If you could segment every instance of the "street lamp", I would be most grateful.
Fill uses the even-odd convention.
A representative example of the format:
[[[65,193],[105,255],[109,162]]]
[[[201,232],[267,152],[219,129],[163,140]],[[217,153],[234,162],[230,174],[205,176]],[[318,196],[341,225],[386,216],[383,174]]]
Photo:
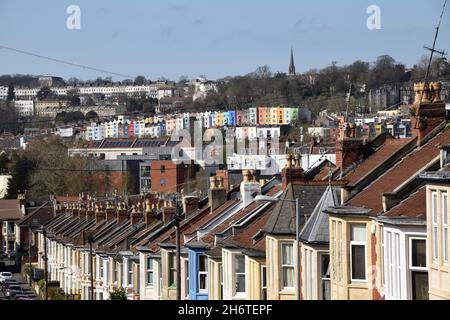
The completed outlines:
[[[29,267],[29,284],[31,288],[32,286],[32,269],[31,252],[31,248],[32,232],[32,228],[34,227],[38,227],[40,226],[38,223],[37,219],[33,219],[29,224],[28,226],[29,228],[29,239],[28,243],[29,247],[28,257]]]
[[[93,262],[93,250],[92,246],[94,239],[92,235],[91,234],[88,238],[89,247],[90,257],[90,280],[91,286],[90,290],[91,294],[91,300],[95,300],[94,293],[94,281]]]
[[[255,197],[255,201],[264,202],[269,202],[273,203],[278,202],[288,202],[295,203],[296,213],[296,243],[297,241],[296,248],[296,259],[295,263],[297,272],[296,283],[297,284],[296,289],[296,299],[300,301],[300,275],[301,277],[300,270],[300,245],[299,247],[300,239],[300,213],[299,200],[297,197],[295,200],[285,199],[280,199],[268,196],[262,195],[258,195]]]

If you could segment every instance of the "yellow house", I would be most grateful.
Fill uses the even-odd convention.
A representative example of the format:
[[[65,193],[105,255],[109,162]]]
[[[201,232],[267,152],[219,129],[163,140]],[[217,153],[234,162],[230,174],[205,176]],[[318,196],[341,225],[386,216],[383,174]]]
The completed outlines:
[[[369,209],[353,207],[330,207],[325,211],[329,214],[330,242],[330,248],[331,300],[370,300],[374,297],[372,292],[375,274],[370,266],[377,262],[373,261],[372,232],[376,234],[378,227],[372,220]]]
[[[208,251],[204,254],[208,257],[208,284],[209,288],[208,293],[208,300],[223,300],[223,278],[222,255],[222,248],[215,248]]]
[[[277,124],[281,125],[284,124],[284,108],[280,106],[281,107],[277,107]]]
[[[216,112],[216,126],[218,127],[222,127],[224,124],[224,114],[221,112]]]
[[[450,276],[449,257],[450,253],[449,242],[449,215],[450,201],[449,203],[450,183],[450,175],[448,171],[440,171],[442,172],[425,173],[420,176],[427,181],[426,189],[427,231],[427,249],[429,293],[430,300],[450,300]]]
[[[161,253],[162,275],[162,300],[176,300],[176,258],[175,245],[165,243],[161,243]]]
[[[267,296],[268,300],[296,300],[296,281],[295,262],[297,259],[294,248],[296,244],[295,237],[287,235],[285,236],[276,236],[266,235],[266,253],[267,275]]]

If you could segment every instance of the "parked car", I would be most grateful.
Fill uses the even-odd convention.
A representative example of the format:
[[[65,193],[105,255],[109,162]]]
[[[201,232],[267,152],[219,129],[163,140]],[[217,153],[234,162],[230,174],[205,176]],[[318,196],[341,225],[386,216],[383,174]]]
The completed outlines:
[[[2,283],[1,284],[1,288],[2,292],[6,292],[10,285],[18,285],[18,282],[16,280],[10,279],[11,280],[6,280]]]
[[[11,272],[0,272],[0,282],[5,282],[3,281],[8,280],[12,279],[12,275]]]
[[[11,298],[13,294],[18,293],[23,293],[23,291],[24,291],[22,287],[18,285],[9,285],[8,290],[7,288],[6,293],[5,295],[10,298]]]
[[[16,296],[15,300],[21,301],[28,300],[37,300],[36,297],[37,296]]]
[[[14,292],[10,298],[12,300],[17,300],[25,298],[36,298],[36,296],[32,293],[18,293]]]

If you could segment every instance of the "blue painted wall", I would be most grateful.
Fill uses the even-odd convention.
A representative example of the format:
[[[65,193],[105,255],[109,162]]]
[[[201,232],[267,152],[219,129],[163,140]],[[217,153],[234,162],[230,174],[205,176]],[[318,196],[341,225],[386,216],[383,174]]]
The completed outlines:
[[[190,248],[188,252],[189,266],[189,300],[208,300],[208,292],[199,292],[199,277],[198,273],[199,267],[199,256],[203,254],[205,250],[192,249]]]

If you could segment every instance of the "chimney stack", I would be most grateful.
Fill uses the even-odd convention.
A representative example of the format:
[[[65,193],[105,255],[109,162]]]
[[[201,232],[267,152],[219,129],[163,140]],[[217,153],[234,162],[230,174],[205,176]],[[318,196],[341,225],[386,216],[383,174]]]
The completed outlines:
[[[87,211],[86,212],[86,217],[88,221],[91,221],[95,219],[94,205],[93,202],[89,202]]]
[[[162,217],[164,224],[168,224],[169,222],[173,220],[176,214],[176,210],[175,207],[169,206],[165,206],[162,210]]]
[[[194,196],[187,196],[183,198],[183,212],[184,212],[186,217],[194,212],[198,210],[199,206],[199,198]]]
[[[214,176],[210,178],[210,184],[209,199],[210,211],[212,212],[227,201],[227,192],[223,184],[223,178]]]
[[[104,208],[100,205],[102,204],[96,204],[95,209],[95,221],[97,225],[99,223],[106,219],[106,214]]]
[[[117,211],[117,218],[118,224],[122,224],[123,222],[128,220],[128,212],[126,206],[124,202],[121,202]]]
[[[145,203],[145,209],[144,218],[146,226],[150,226],[152,224],[158,219],[158,215],[153,211],[152,205],[149,199],[147,199]]]
[[[261,194],[261,187],[260,183],[256,180],[256,171],[254,170],[243,170],[243,180],[240,186],[241,198],[243,202],[243,206],[246,207],[252,203],[253,202],[256,195]]]
[[[426,137],[441,125],[445,124],[446,116],[445,104],[441,98],[441,94],[442,86],[440,82],[433,82],[429,84],[421,82],[414,84],[414,90],[416,94],[413,108],[415,109],[415,113],[412,117],[411,121],[412,131],[412,135],[419,137],[417,142],[419,146],[426,142]]]
[[[116,212],[114,206],[112,202],[107,202],[107,206],[105,212],[105,217],[108,222],[113,220],[116,219]]]
[[[290,183],[297,182],[303,182],[304,180],[304,171],[301,166],[301,155],[299,154],[288,154],[287,157],[287,161],[285,169],[284,167],[281,174],[282,178],[282,184],[283,188],[286,188]]]
[[[130,221],[132,225],[138,224],[142,219],[143,217],[143,213],[140,203],[138,204],[134,204],[132,207],[132,211],[130,217]]]

